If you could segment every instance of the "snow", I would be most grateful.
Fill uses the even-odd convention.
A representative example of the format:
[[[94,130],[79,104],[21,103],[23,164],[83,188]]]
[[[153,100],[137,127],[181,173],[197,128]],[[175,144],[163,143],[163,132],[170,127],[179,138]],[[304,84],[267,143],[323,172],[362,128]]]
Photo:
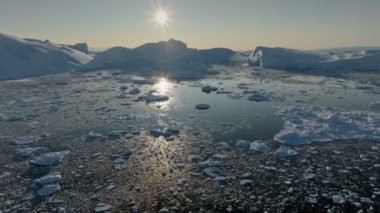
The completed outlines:
[[[283,129],[279,133],[274,136],[274,140],[285,144],[296,145],[308,144],[314,142],[326,142],[334,140],[343,139],[376,140],[380,140],[380,113],[347,111],[329,107],[305,106],[289,106],[278,111],[277,115],[281,117],[285,122]]]
[[[268,68],[272,68],[293,71],[303,71],[320,72],[334,74],[342,72],[367,71],[380,71],[380,48],[356,48],[336,49],[313,51],[304,51],[292,49],[280,48],[260,47],[259,45],[251,55],[248,61],[251,65]]]
[[[85,53],[71,48],[69,46],[60,44],[55,44],[48,41],[43,41],[32,39],[23,39],[13,36],[2,34],[0,32],[0,80],[7,79],[13,79],[30,77],[63,72],[74,70],[78,70],[83,65],[90,61],[92,57]]]

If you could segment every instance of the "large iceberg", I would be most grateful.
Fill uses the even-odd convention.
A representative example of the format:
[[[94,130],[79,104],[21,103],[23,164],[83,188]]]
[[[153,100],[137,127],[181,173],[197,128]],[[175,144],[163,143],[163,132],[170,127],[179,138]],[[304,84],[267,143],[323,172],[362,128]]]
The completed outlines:
[[[360,48],[334,49],[311,51],[304,51],[292,49],[281,48],[259,47],[249,56],[248,63],[254,66],[259,66],[267,68],[281,69],[291,71],[302,71],[314,73],[319,73],[335,75],[343,72],[366,71],[380,71],[380,48]]]
[[[85,53],[87,48],[85,44],[78,44],[72,46],[52,43],[46,40],[44,41],[33,39],[24,39],[13,36],[2,34],[0,34],[0,80],[9,79],[13,79],[31,77],[64,72],[73,70],[77,70],[92,59],[92,56]]]
[[[291,106],[282,109],[277,112],[277,115],[281,117],[285,122],[283,129],[279,133],[274,136],[274,140],[285,144],[296,145],[308,144],[314,142],[326,142],[334,140],[345,139],[374,140],[380,140],[380,113],[345,111],[329,107],[305,106]]]
[[[215,64],[224,64],[229,63],[229,59],[235,52],[229,49],[219,48],[200,50],[188,48],[186,44],[178,40],[170,39],[171,40],[154,43],[148,43],[133,49],[122,47],[114,47],[107,50],[96,55],[95,58],[83,67],[84,70],[115,69],[119,69],[125,71],[136,72],[148,74],[150,73],[159,74],[172,78],[199,78],[212,73],[209,69],[209,66]]]

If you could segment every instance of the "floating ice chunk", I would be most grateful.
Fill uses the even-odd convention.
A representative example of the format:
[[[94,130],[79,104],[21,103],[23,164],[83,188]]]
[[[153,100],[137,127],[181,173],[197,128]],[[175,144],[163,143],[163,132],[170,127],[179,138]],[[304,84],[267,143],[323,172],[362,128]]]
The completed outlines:
[[[0,174],[0,179],[6,178],[6,177],[10,176],[10,173],[5,171],[1,173]]]
[[[103,135],[99,133],[96,133],[92,131],[90,132],[89,132],[87,136],[87,140],[95,140],[101,138],[103,138]]]
[[[380,101],[376,101],[371,103],[367,106],[370,108],[375,109],[380,109]]]
[[[333,203],[338,204],[344,204],[345,202],[345,198],[344,200],[343,196],[339,195],[334,195],[332,196],[333,202]]]
[[[240,185],[249,187],[253,186],[253,180],[248,179],[244,179],[240,181]]]
[[[16,150],[16,152],[14,156],[14,158],[19,159],[30,157],[33,153],[39,149],[41,149],[41,147],[37,147],[33,148],[29,147],[24,147],[26,148],[21,148]]]
[[[124,91],[128,89],[128,86],[124,85],[123,85],[118,88],[123,91]]]
[[[367,112],[345,111],[329,107],[295,106],[291,106],[280,110],[276,113],[286,122],[282,130],[274,136],[274,140],[286,144],[295,145],[308,144],[314,142],[326,142],[339,139],[379,140],[380,140],[380,114],[376,113]]]
[[[53,184],[49,185],[46,185],[42,187],[42,188],[37,191],[37,195],[41,197],[49,196],[55,193],[61,189],[60,185],[58,184]]]
[[[0,121],[4,121],[8,119],[7,118],[4,114],[0,113]]]
[[[155,84],[155,80],[151,79],[146,79],[140,78],[142,79],[133,79],[132,82],[133,84],[144,85],[151,85]]]
[[[303,179],[305,180],[309,180],[313,179],[316,175],[315,173],[311,173],[305,172],[307,173],[303,173]]]
[[[248,98],[248,100],[259,102],[270,101],[283,101],[283,98],[277,94],[272,92],[267,92],[264,90],[256,90],[254,91],[248,91],[250,92],[245,91],[245,93],[249,93],[250,95]]]
[[[179,186],[187,186],[188,184],[188,180],[184,178],[179,178],[181,179],[177,179],[179,180],[177,181]]]
[[[211,159],[207,159],[209,160],[203,162],[199,162],[198,165],[199,169],[202,170],[209,168],[217,168],[221,167],[221,165],[219,161],[215,161]]]
[[[128,160],[132,154],[132,150],[131,150],[128,148],[127,148],[121,153],[121,157],[125,160]]]
[[[214,184],[217,186],[222,186],[227,184],[227,178],[222,176],[216,176],[213,180]]]
[[[230,150],[231,148],[227,142],[220,142],[216,144],[216,149],[223,150]]]
[[[96,208],[95,206],[94,212],[97,213],[106,213],[111,212],[112,208],[111,205],[106,204],[104,203],[100,203]]]
[[[60,151],[62,152],[57,152],[45,153],[40,155],[34,159],[30,161],[33,164],[37,166],[46,166],[50,167],[62,162],[65,157],[69,152],[70,151]]]
[[[218,88],[211,86],[207,86],[209,85],[205,86],[201,88],[202,92],[209,93],[214,92],[212,91],[217,91],[218,89]]]
[[[130,93],[128,94],[138,94],[142,91],[138,88],[134,88],[128,92]]]
[[[210,108],[211,107],[207,104],[197,104],[195,107],[196,109],[201,110],[205,110]]]
[[[305,197],[305,201],[309,203],[314,204],[318,203],[317,197],[313,195],[312,195]]]
[[[40,136],[21,136],[23,137],[18,137],[13,140],[12,142],[16,145],[27,145],[35,143],[42,139]]]
[[[281,158],[290,157],[298,155],[298,154],[295,150],[288,148],[281,147],[274,152],[274,153],[277,158]]]
[[[250,145],[250,149],[253,150],[260,152],[267,153],[269,152],[269,148],[266,143],[260,140],[257,140],[253,142]]]
[[[51,184],[59,182],[62,178],[63,177],[59,174],[54,174],[56,175],[47,175],[37,179],[33,180],[31,186],[33,188],[41,187],[45,185]]]
[[[249,142],[245,140],[241,140],[239,138],[236,142],[236,146],[240,149],[242,149],[246,150],[250,149],[250,142]]]
[[[150,133],[153,137],[157,137],[164,136],[165,138],[169,138],[169,137],[178,135],[180,132],[180,130],[172,127],[167,127],[169,128],[157,129],[152,129],[149,131]]]

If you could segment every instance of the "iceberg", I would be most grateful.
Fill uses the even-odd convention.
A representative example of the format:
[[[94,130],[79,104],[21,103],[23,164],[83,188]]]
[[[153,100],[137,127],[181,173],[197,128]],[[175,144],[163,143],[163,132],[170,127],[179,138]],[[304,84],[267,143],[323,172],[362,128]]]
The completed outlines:
[[[86,50],[83,44],[81,45],[72,46],[52,43],[46,40],[42,41],[34,39],[24,39],[13,36],[2,34],[0,32],[0,80],[11,79],[16,79],[39,76],[49,74],[55,74],[75,70],[79,70],[83,65],[92,60],[92,56],[85,53]]]
[[[377,47],[373,49],[369,48],[362,48],[330,49],[326,50],[304,51],[294,49],[290,49],[275,47],[277,48],[258,46],[251,54],[248,60],[248,64],[265,68],[280,69],[290,71],[310,72],[314,73],[335,75],[344,72],[369,71],[380,71],[380,52]]]

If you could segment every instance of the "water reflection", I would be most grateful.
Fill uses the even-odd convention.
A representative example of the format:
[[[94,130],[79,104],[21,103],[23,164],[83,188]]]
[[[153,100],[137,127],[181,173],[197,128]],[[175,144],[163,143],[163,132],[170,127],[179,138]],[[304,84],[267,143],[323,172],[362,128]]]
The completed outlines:
[[[154,89],[158,91],[156,92],[159,93],[161,95],[167,95],[167,94],[172,87],[173,87],[172,83],[171,83],[165,78],[160,78],[156,84],[154,85]]]
[[[153,89],[154,89],[156,94],[161,95],[169,96],[169,100],[167,101],[161,102],[159,103],[160,109],[168,109],[168,107],[173,101],[172,91],[175,84],[162,77],[161,79],[160,77],[155,85],[153,85]]]

